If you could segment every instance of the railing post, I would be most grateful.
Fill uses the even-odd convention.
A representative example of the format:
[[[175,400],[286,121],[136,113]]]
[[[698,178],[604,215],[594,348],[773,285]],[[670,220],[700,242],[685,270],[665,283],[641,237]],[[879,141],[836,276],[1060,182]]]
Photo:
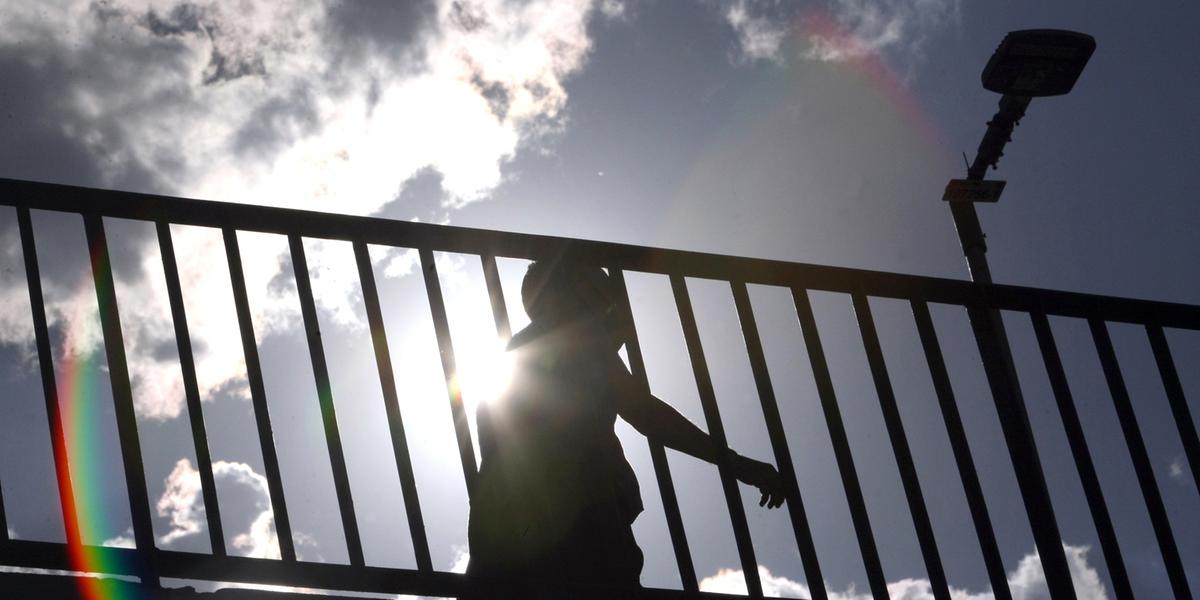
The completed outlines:
[[[376,284],[367,246],[363,241],[356,240],[353,245],[367,317],[379,374],[386,415],[390,431],[394,458],[398,473],[418,570],[428,572],[433,570],[429,548],[402,417],[400,413],[394,373]]]
[[[938,600],[951,600],[949,588],[912,455],[889,376],[867,296],[857,293],[852,295],[852,301],[869,366],[908,506],[934,597]]]
[[[494,320],[499,337],[506,345],[512,336],[510,323],[502,287],[495,258],[492,254],[481,255],[481,260],[486,286],[488,292]]]
[[[878,551],[874,538],[860,482],[857,473],[844,424],[807,291],[799,288],[792,288],[792,296],[818,394],[835,457],[871,592],[874,600],[888,600],[890,596]]]
[[[1012,595],[977,470],[972,456],[940,346],[927,304],[913,299],[910,303],[924,354],[956,464],[991,587],[996,600],[1012,600]]]
[[[5,512],[3,492],[2,482],[0,482],[0,542],[5,542],[9,540],[7,518]]]
[[[1072,396],[1048,319],[1044,313],[1031,313],[1031,319],[1052,390],[1077,469],[1113,586],[1114,593],[1119,600],[1132,600],[1133,594],[1117,539],[1086,439]]]
[[[1099,319],[1091,318],[1089,325],[1127,448],[1168,576],[1172,589],[1177,600],[1184,600],[1192,598],[1185,569],[1175,540],[1153,469],[1118,362],[1105,322]]]
[[[109,254],[101,215],[84,214],[84,223],[100,317],[114,406],[133,531],[138,553],[138,572],[143,584],[158,587],[158,576],[155,565],[156,547],[150,512],[149,501],[130,383]]]
[[[805,574],[806,582],[814,600],[827,600],[828,596],[803,502],[784,427],[767,366],[766,360],[746,284],[740,281],[731,281],[731,287],[760,402],[776,462],[788,488],[787,507]]]
[[[420,264],[422,271],[445,379],[449,403],[467,492],[469,500],[474,492],[478,467],[471,438],[470,429],[459,384],[454,350],[444,301],[433,255],[430,250],[422,248],[419,252]]]
[[[364,566],[364,557],[341,438],[336,416],[336,410],[320,330],[302,238],[296,234],[290,234],[288,238],[297,290],[316,387],[324,433],[350,564],[354,566]]]
[[[58,396],[56,378],[48,330],[38,258],[29,208],[21,205],[17,210],[19,230],[22,246],[26,278],[30,301],[43,393],[55,468],[55,472],[64,529],[68,550],[76,556],[82,544],[65,436],[65,430]]]
[[[227,227],[222,230],[233,296],[243,350],[247,381],[250,390],[268,490],[281,557],[284,561],[296,561],[296,555],[286,503],[262,375],[253,323],[248,301],[237,230]]]
[[[677,274],[671,274],[670,280],[687,348],[709,435],[719,456],[727,456],[728,445],[709,371],[705,358],[692,305],[684,278]],[[760,599],[763,595],[762,586],[745,512],[737,482],[725,460],[719,460],[717,465],[739,556],[750,597]]]
[[[159,245],[175,332],[187,407],[200,479],[208,529],[211,553],[218,556],[225,556],[226,550],[205,424],[202,411],[189,328],[187,322],[170,225],[165,221],[158,221],[156,225]]]
[[[681,517],[678,501],[664,447],[659,443],[648,440],[649,449],[663,507],[683,589],[687,592],[698,592],[698,582]],[[626,344],[626,348],[631,372],[640,390],[650,395],[648,379],[636,331],[633,330]],[[619,304],[617,308],[632,326],[633,321],[631,305],[622,270],[614,268],[610,270],[610,277],[616,290]]]
[[[1074,600],[1076,596],[1047,485],[1014,365],[1007,337],[999,311],[995,309],[968,305],[967,313],[980,354],[1025,509],[1031,524],[1035,545],[1045,574],[1050,595],[1055,599]]]
[[[1146,328],[1154,356],[1182,443],[1196,489],[1200,492],[1200,439],[1179,378],[1171,353],[1170,348],[1161,326],[1147,324]]]

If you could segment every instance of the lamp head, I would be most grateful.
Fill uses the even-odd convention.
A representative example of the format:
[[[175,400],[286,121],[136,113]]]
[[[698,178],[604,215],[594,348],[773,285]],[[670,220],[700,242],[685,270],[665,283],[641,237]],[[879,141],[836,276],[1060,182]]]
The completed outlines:
[[[1009,32],[989,60],[981,76],[983,86],[993,92],[1017,96],[1034,97],[1052,96],[1066,94],[1071,90],[1095,49],[1095,39],[1090,35],[1065,30],[1036,29]]]

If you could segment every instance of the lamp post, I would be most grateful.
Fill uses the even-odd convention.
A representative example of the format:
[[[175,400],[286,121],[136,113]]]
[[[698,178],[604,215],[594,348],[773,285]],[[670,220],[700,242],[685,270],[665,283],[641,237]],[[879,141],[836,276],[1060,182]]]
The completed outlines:
[[[1004,188],[1004,181],[989,182],[984,179],[989,166],[995,168],[1012,133],[1033,98],[1067,94],[1071,90],[1095,48],[1095,41],[1091,36],[1077,32],[1041,29],[1009,32],[988,62],[981,76],[983,86],[991,91],[1003,94],[999,102],[999,110],[990,121],[965,180],[953,180],[948,184],[944,200],[948,200],[973,282],[991,283],[991,275],[985,258],[986,246],[973,202],[995,202]]]
[[[1061,95],[1070,91],[1095,48],[1095,40],[1086,34],[1056,30],[1025,30],[1008,33],[983,70],[982,83],[986,89],[1002,94],[998,112],[992,118],[965,179],[950,180],[943,197],[949,204],[972,280],[983,285],[993,282],[985,257],[986,244],[974,206],[974,202],[996,202],[1004,188],[1004,182],[984,180],[989,166],[995,168],[1015,126],[1034,97]],[[1035,543],[1044,571],[1050,596],[1056,600],[1076,598],[1058,527],[1000,313],[997,309],[978,304],[968,307],[968,316],[975,337],[1027,515],[1031,524]]]

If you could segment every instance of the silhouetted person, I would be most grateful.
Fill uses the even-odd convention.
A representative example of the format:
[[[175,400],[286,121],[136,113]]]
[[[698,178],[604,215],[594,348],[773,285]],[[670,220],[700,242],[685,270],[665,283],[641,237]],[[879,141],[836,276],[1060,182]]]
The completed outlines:
[[[522,301],[532,323],[513,337],[508,349],[517,356],[512,386],[495,404],[480,407],[477,416],[482,462],[472,501],[469,526],[471,598],[562,597],[562,585],[578,583],[600,586],[614,592],[638,588],[643,556],[633,537],[632,523],[643,508],[637,481],[613,429],[618,415],[651,440],[715,464],[719,453],[710,437],[663,401],[641,390],[616,353],[630,333],[631,324],[615,308],[615,293],[603,269],[546,261],[531,264],[522,285]],[[774,466],[729,452],[725,459],[738,479],[761,489],[761,504],[774,508],[784,503],[784,484]]]

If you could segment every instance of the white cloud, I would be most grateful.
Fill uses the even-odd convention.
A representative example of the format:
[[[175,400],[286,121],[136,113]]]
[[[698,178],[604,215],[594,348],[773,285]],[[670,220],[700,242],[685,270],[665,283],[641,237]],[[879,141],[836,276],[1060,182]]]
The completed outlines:
[[[449,569],[450,572],[457,573],[465,573],[469,564],[470,556],[468,549],[460,546],[455,548],[455,557]]]
[[[957,22],[959,15],[959,0],[833,0],[830,5],[828,16],[816,15],[810,17],[807,39],[808,47],[804,54],[806,58],[823,61],[843,61],[888,51],[902,53],[908,59],[920,57],[928,37],[949,23]]]
[[[170,520],[171,530],[159,538],[159,544],[166,546],[180,538],[199,533],[204,525],[204,507],[199,501],[202,497],[202,492],[199,474],[192,466],[188,459],[180,459],[165,480],[165,490],[156,505],[157,514]]]
[[[1077,595],[1080,600],[1107,600],[1108,596],[1097,571],[1087,563],[1088,546],[1073,546],[1064,544],[1064,549]],[[1035,552],[1022,558],[1016,570],[1009,574],[1009,581],[1013,594],[1014,600],[1037,600],[1050,598],[1040,560]]]
[[[737,60],[746,62],[765,61],[781,63],[794,57],[785,55],[785,43],[789,36],[797,36],[803,48],[795,58],[834,62],[859,59],[870,55],[891,54],[906,62],[921,58],[928,38],[959,19],[959,0],[827,0],[822,4],[810,4],[797,11],[796,5],[772,0],[736,0],[724,5],[722,15],[737,35]]]
[[[240,462],[214,461],[213,476],[218,486],[231,494],[248,494],[253,513],[248,515],[223,514],[223,522],[229,523],[250,518],[245,530],[235,533],[229,542],[239,555],[257,558],[280,558],[280,552],[271,509],[267,480],[250,466]],[[165,481],[165,490],[155,506],[159,516],[167,518],[171,525],[171,530],[159,537],[158,544],[168,546],[179,539],[208,531],[199,474],[188,458],[179,459]],[[309,535],[293,531],[299,556],[305,548],[315,553],[316,543]]]
[[[249,531],[239,534],[233,538],[232,543],[235,548],[241,551],[242,555],[254,558],[269,558],[276,559],[280,558],[278,539],[274,529],[273,517],[271,513],[265,511],[258,514],[251,524]]]
[[[1176,455],[1168,466],[1168,474],[1170,478],[1182,483],[1184,480],[1184,459],[1182,455]]]
[[[728,6],[724,16],[737,35],[740,58],[747,61],[767,60],[775,62],[782,62],[781,46],[788,33],[788,22],[753,13],[752,4],[747,0],[738,0]]]
[[[1036,552],[1023,556],[1015,570],[1008,575],[1008,581],[1014,600],[1049,600],[1049,594],[1040,562]],[[1108,595],[1098,573],[1087,561],[1088,546],[1064,545],[1073,581],[1079,600],[1108,600]],[[808,585],[775,575],[760,564],[759,573],[765,595],[784,597],[811,597]],[[739,569],[720,569],[717,574],[702,579],[699,586],[702,591],[733,594],[747,594],[743,572]],[[906,578],[887,584],[889,595],[893,600],[932,600],[934,597],[929,580]],[[846,591],[828,591],[830,600],[870,600],[871,595],[868,591],[860,592],[852,584]],[[951,587],[952,600],[991,600],[995,597],[989,592],[974,593]]]
[[[368,215],[394,200],[409,180],[426,169],[437,172],[446,195],[445,211],[482,199],[504,180],[503,166],[522,148],[539,145],[566,124],[566,79],[582,68],[592,44],[586,26],[595,13],[617,18],[624,10],[620,2],[538,0],[530,2],[440,0],[415,32],[391,32],[380,39],[404,38],[405,42],[359,44],[351,61],[345,58],[355,40],[330,15],[357,7],[334,0],[239,3],[168,0],[65,1],[0,4],[0,54],[15,54],[32,67],[55,66],[57,102],[46,109],[68,139],[91,155],[105,182],[121,182],[135,173],[146,173],[155,187],[179,195]],[[240,343],[228,300],[228,280],[220,238],[202,232],[175,229],[176,252],[184,286],[202,398],[230,390],[245,397]],[[157,356],[171,328],[158,256],[152,250],[139,259],[143,277],[117,281],[136,407],[143,418],[168,419],[180,415],[184,402],[177,364]],[[69,285],[46,279],[48,320],[67,332],[63,355],[95,352],[100,341],[90,284]],[[318,302],[340,323],[355,324],[353,269],[339,268],[319,243],[308,256]],[[20,278],[5,278],[0,290],[0,343],[27,343],[32,336]],[[259,339],[297,323],[285,293],[248,285]],[[247,280],[270,281],[281,266],[264,242],[243,241]],[[20,256],[15,236],[9,235],[0,251],[6,265]],[[409,272],[394,260],[388,274]]]
[[[132,536],[132,529],[127,529],[125,533],[102,541],[100,545],[105,546],[121,548],[136,548],[136,543]]]
[[[620,0],[601,0],[599,4],[599,10],[606,18],[618,20],[626,16],[626,7],[624,2]]]

